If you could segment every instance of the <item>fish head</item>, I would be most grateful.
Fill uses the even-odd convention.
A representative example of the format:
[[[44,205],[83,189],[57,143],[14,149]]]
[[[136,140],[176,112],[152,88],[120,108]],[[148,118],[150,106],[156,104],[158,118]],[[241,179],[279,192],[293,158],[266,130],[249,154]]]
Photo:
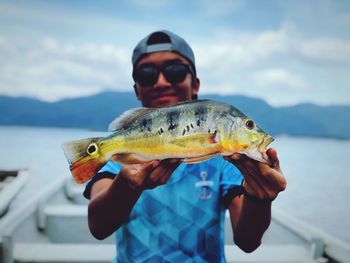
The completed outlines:
[[[83,183],[93,177],[102,167],[107,161],[106,156],[102,152],[102,147],[103,143],[97,138],[88,138],[90,139],[77,140],[64,143],[62,147],[64,151],[66,157],[70,166],[70,169],[74,178],[77,183]]]
[[[255,160],[265,163],[270,163],[266,155],[266,150],[269,144],[275,140],[260,128],[256,124],[253,120],[245,116],[236,119],[232,133],[232,143],[234,144],[235,152],[245,154]]]

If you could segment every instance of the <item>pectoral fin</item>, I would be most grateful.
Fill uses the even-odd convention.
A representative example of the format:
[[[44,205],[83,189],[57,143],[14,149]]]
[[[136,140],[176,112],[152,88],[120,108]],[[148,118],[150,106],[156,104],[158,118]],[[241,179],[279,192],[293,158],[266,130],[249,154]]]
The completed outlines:
[[[121,164],[136,164],[143,163],[149,161],[142,158],[141,157],[131,153],[122,153],[120,154],[115,154],[112,156],[112,160]]]
[[[212,153],[214,154],[209,154],[204,156],[188,158],[183,159],[183,162],[189,164],[199,163],[215,157],[219,154],[217,153]]]

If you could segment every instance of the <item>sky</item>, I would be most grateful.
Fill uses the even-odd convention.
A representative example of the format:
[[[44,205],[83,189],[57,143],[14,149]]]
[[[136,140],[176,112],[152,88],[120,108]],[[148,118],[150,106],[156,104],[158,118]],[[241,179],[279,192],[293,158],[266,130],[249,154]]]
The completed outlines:
[[[286,106],[301,103],[313,103],[321,105],[350,105],[350,1],[344,0],[264,0],[253,0],[249,1],[237,0],[176,0],[124,0],[116,1],[66,0],[36,1],[0,0],[0,95],[33,97],[46,101],[55,101],[68,98],[92,95],[104,91],[133,91],[131,56],[134,47],[143,37],[156,30],[167,29],[183,37],[192,47],[195,53],[197,72],[201,82],[200,94],[241,95],[264,99],[273,106]]]

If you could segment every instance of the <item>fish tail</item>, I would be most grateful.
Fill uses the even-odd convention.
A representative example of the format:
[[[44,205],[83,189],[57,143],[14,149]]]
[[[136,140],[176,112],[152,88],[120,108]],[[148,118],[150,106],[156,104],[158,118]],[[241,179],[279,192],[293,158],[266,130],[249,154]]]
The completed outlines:
[[[66,157],[69,163],[71,172],[75,181],[81,184],[85,182],[94,176],[102,167],[107,161],[103,154],[102,155],[99,146],[99,141],[103,138],[89,138],[87,139],[71,141],[64,143],[62,147]]]
[[[101,162],[98,159],[94,160],[84,161],[84,160],[73,163],[70,167],[71,172],[76,183],[82,184],[89,180],[104,166],[106,162]]]

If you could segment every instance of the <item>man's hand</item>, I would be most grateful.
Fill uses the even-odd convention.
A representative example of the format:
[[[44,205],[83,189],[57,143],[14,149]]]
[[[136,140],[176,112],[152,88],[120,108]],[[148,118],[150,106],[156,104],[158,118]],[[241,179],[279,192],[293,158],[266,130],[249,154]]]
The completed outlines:
[[[244,186],[247,193],[258,198],[262,199],[266,199],[273,200],[277,196],[279,192],[283,191],[286,187],[286,180],[281,170],[278,159],[276,149],[271,148],[266,151],[266,157],[270,161],[271,165],[265,164],[252,159],[242,154],[233,154],[233,155],[224,157],[224,159],[234,164],[241,172],[244,177]]]
[[[121,176],[128,181],[129,185],[132,189],[139,189],[143,190],[148,189],[152,189],[167,182],[174,171],[180,164],[180,159],[168,159],[159,161],[157,160],[141,164],[136,164],[124,165],[121,170]]]

